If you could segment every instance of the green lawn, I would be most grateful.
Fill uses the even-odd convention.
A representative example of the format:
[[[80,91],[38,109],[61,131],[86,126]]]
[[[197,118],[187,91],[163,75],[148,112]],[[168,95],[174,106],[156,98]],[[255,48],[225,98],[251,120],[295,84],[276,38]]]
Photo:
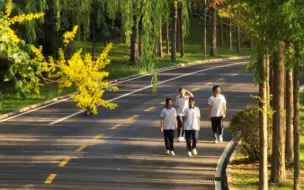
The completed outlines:
[[[14,92],[16,91],[7,90],[10,88],[1,89],[0,96],[0,113],[5,113],[17,110],[23,107],[34,104],[60,96],[68,94],[73,92],[73,89],[65,89],[61,92],[58,91],[58,85],[56,84],[50,84],[52,85],[48,85],[41,88],[41,95],[39,95],[33,94],[25,98],[20,95],[21,94]]]
[[[63,95],[73,91],[72,89],[68,89],[63,92],[59,93],[58,89],[56,84],[48,85],[42,88],[40,96],[34,95],[24,98],[22,98],[19,94],[12,90],[7,90],[13,88],[8,85],[3,86],[0,82],[0,114],[9,112],[14,111],[28,105],[34,104],[46,100],[53,98],[57,96]],[[165,54],[163,58],[157,61],[156,65],[156,69],[164,67],[173,66],[177,64],[190,62],[195,61],[203,60],[202,45],[202,24],[200,19],[194,18],[191,21],[191,28],[189,36],[185,40],[185,56],[181,59],[178,52],[177,57],[177,62],[174,63],[170,61],[170,56]],[[113,40],[113,46],[110,52],[109,57],[111,60],[111,64],[106,67],[106,69],[110,74],[107,80],[115,79],[128,76],[135,74],[142,73],[136,65],[129,65],[129,56],[130,50],[128,46],[120,40]],[[217,58],[221,57],[221,58],[233,56],[241,56],[250,54],[249,48],[242,48],[241,53],[237,53],[234,51],[229,51],[227,47],[222,48],[218,47],[218,53]],[[76,41],[74,45],[78,48],[83,48],[84,52],[91,52],[91,42],[82,42]],[[96,54],[101,52],[104,47],[103,43],[97,43],[96,50]],[[210,35],[212,31],[208,30],[208,35],[207,39],[211,40]],[[210,46],[208,48],[207,54],[209,54]],[[213,57],[208,56],[207,59],[212,59]],[[228,44],[226,40],[224,44]],[[235,45],[235,38],[234,43]]]
[[[231,158],[230,173],[232,180],[231,184],[230,184],[233,188],[243,190],[243,189],[250,190],[254,190],[258,189],[258,183],[259,179],[258,174],[258,162],[249,162],[245,159],[243,155],[236,153],[236,155]],[[270,184],[270,189],[273,190],[281,190],[292,189],[293,179],[293,170],[289,169],[288,171],[287,169],[287,178],[286,182],[275,185]],[[301,153],[300,151],[301,165],[301,170],[304,170],[304,136],[300,136],[300,145]],[[304,92],[300,92],[301,111],[300,114],[301,122],[304,122]],[[302,174],[301,176],[301,180],[302,182],[304,181],[304,177]],[[301,189],[304,189],[304,184],[303,182],[302,184]]]

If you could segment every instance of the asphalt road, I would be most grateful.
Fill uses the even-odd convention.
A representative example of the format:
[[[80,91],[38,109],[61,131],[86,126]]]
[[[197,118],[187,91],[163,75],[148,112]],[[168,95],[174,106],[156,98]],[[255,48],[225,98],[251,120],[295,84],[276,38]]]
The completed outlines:
[[[104,98],[108,100],[116,98],[114,102],[118,103],[119,107],[112,111],[101,108],[99,115],[86,117],[82,113],[75,115],[78,111],[73,101],[66,101],[43,108],[8,120],[0,121],[0,189],[96,189],[119,190],[181,189],[185,190],[200,189],[214,189],[214,177],[218,161],[230,138],[227,130],[224,136],[224,143],[214,144],[210,124],[207,118],[207,101],[212,92],[212,85],[219,84],[228,102],[228,118],[255,101],[249,96],[257,94],[258,87],[253,84],[253,74],[244,72],[244,66],[248,60],[233,60],[180,68],[160,73],[158,92],[153,94],[150,87],[151,77],[144,77],[118,84],[120,91],[106,93]],[[159,129],[159,118],[165,97],[175,98],[180,87],[192,90],[196,99],[196,104],[201,110],[201,129],[199,133],[198,156],[188,157],[185,143],[175,143],[176,156],[164,156],[164,148],[163,137]],[[225,126],[228,126],[229,119],[225,119]]]

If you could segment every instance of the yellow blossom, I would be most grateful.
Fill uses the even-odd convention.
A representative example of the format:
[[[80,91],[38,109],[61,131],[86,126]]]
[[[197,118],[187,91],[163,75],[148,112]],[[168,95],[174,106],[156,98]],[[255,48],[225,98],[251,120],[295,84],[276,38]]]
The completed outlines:
[[[5,16],[8,17],[10,16],[12,9],[12,3],[13,5],[12,0],[7,0],[5,8]]]
[[[31,45],[31,49],[32,51],[35,55],[34,61],[43,61],[44,59],[44,57],[42,53],[42,46],[39,46],[39,48],[37,48],[33,45]]]
[[[13,42],[18,43],[21,41],[15,33],[14,31],[9,28],[8,28],[6,32],[6,33]]]
[[[34,13],[26,14],[22,14],[9,19],[9,20],[11,24],[24,22],[25,21],[29,21],[31,20],[40,18],[44,16],[44,13],[42,12],[38,13],[32,14]]]
[[[64,46],[67,46],[69,42],[73,40],[75,37],[78,29],[78,25],[77,25],[75,26],[74,26],[72,31],[65,32],[63,36],[64,36]]]

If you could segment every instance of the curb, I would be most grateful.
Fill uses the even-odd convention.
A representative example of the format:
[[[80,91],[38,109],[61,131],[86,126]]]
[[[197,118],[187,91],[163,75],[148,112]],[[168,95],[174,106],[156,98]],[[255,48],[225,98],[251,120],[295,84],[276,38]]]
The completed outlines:
[[[215,190],[227,190],[229,189],[227,181],[227,175],[226,170],[228,166],[230,159],[231,156],[234,151],[236,146],[238,143],[233,140],[232,139],[226,147],[219,160],[218,167],[216,170],[216,174],[215,177],[221,179],[215,181]]]
[[[235,159],[237,152],[237,151],[236,147],[238,146],[238,142],[234,144],[236,145],[235,146],[233,151],[228,161],[226,169],[226,189],[232,190],[236,190],[237,189],[233,187],[232,182],[232,178],[231,173],[230,175],[232,169],[231,166],[232,161]]]
[[[11,112],[3,114],[0,114],[0,120],[2,120],[19,114],[44,106],[57,102],[62,101],[68,100],[70,96],[70,94],[66,95],[53,98],[49,100],[43,101],[43,102],[24,107],[16,111]],[[193,66],[194,65],[198,65],[215,62],[221,61],[225,61],[243,59],[247,59],[251,57],[249,56],[236,56],[232,57],[224,58],[210,59],[201,61],[197,61],[185,63],[181,63],[177,65],[168,67],[161,68],[156,70],[156,73],[158,73],[183,67]],[[115,84],[115,83],[124,81],[129,80],[133,78],[140,77],[148,76],[152,74],[135,74],[130,76],[117,79],[109,81],[110,86]]]

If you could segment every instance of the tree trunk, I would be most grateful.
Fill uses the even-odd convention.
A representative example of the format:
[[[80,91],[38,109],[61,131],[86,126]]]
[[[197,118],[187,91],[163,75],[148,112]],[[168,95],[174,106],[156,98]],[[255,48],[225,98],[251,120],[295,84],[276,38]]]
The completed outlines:
[[[290,70],[286,71],[286,160],[290,163],[294,162],[293,161],[293,159],[294,151],[293,153],[294,148],[293,145],[294,141],[293,136],[293,121],[294,113],[293,104],[294,106],[293,99],[293,74],[292,69],[288,69]]]
[[[300,190],[300,169],[300,149],[299,134],[300,118],[299,113],[300,109],[299,104],[299,68],[295,67],[294,70],[294,81],[293,79],[294,85],[294,90],[293,94],[294,98],[294,118],[293,122],[294,130],[294,190]]]
[[[223,49],[224,45],[224,32],[223,23],[223,19],[221,18],[220,22],[221,22],[220,26],[221,30],[221,46]]]
[[[284,42],[279,42],[279,51],[276,57],[276,62],[274,66],[274,82],[277,84],[274,84],[274,101],[273,99],[275,113],[274,114],[273,137],[274,141],[273,148],[272,160],[271,181],[277,183],[282,181],[286,179],[285,160],[285,125],[286,121],[285,116],[284,102],[285,100],[284,95],[285,87],[284,76],[285,72],[284,68],[285,64],[285,46]]]
[[[241,47],[241,39],[240,26],[238,26],[237,31],[237,48],[236,50],[239,54]]]
[[[181,52],[181,36],[180,38],[181,32],[180,34],[181,28],[180,30],[181,26],[180,20],[181,15],[180,2],[178,2],[177,9],[177,29],[176,42],[177,52]]]
[[[182,3],[180,3],[179,19],[180,27],[179,26],[180,32],[180,56],[183,57],[184,55],[184,37],[183,33],[184,31],[182,11]]]
[[[168,55],[170,54],[169,39],[169,24],[167,21],[166,26],[166,51]]]
[[[159,36],[158,41],[158,55],[161,59],[163,57],[162,42],[162,24],[160,24]]]
[[[252,39],[250,39],[250,48],[253,48],[254,44]]]
[[[275,59],[274,55],[271,55],[270,58],[269,78],[269,90],[271,98],[270,101],[270,107],[273,107],[273,97],[274,99],[273,95],[274,79],[274,63]]]
[[[213,30],[212,39],[211,49],[210,56],[216,56],[217,52],[217,47],[216,49],[217,43],[217,32],[216,28],[218,27],[216,27],[217,21],[216,23],[217,19],[217,8],[211,8],[212,10],[213,15],[212,20],[213,18],[212,26]]]
[[[139,55],[141,58],[143,45],[142,42],[142,31],[143,33],[142,28],[142,18],[139,23],[139,27],[138,31],[139,35],[138,33],[139,39],[139,43],[138,47]]]
[[[207,37],[206,39],[207,31],[207,12],[208,8],[207,7],[206,0],[205,0],[204,15],[204,30],[203,45],[203,50],[204,58],[206,58],[207,54],[206,56],[206,52],[207,50],[206,51]]]
[[[260,104],[259,102],[260,112],[259,118],[260,124],[259,122],[260,144],[260,150],[259,169],[259,189],[262,190],[266,190],[268,189],[268,185],[267,158],[267,136],[268,132],[267,131],[268,119],[267,114],[268,110],[267,91],[268,75],[267,71],[268,63],[268,57],[269,56],[265,55],[260,57],[260,66],[261,70],[260,74],[261,80],[259,84]]]
[[[270,71],[271,64],[270,60],[270,56],[268,53],[267,57],[267,61],[268,60],[266,69],[267,77],[266,82],[268,83],[266,84],[267,90],[267,111],[269,112],[271,109],[270,98],[271,100],[270,85],[270,73],[271,69]]]
[[[232,51],[232,24],[230,19],[229,26],[229,50]]]
[[[139,56],[139,52],[138,43],[136,37],[137,39],[137,31],[136,26],[134,26],[132,27],[131,42],[131,51],[130,60],[132,64],[136,64],[136,63],[138,60]]]
[[[172,13],[172,35],[171,52],[171,61],[175,62],[176,60],[176,40],[177,32],[176,34],[177,30],[177,4],[175,0],[173,0]]]

